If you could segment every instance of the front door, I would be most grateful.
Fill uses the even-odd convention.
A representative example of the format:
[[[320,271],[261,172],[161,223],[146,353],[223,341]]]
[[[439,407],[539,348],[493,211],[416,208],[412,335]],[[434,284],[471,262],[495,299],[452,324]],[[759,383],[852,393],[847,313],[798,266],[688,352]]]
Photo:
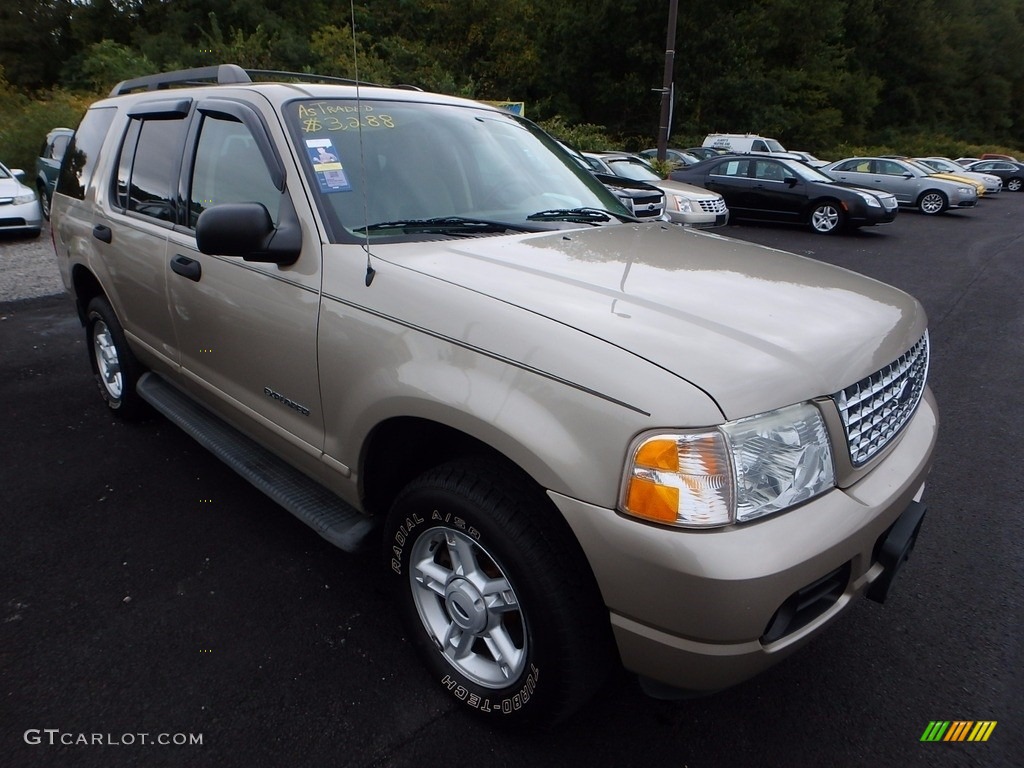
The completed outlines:
[[[285,173],[285,191],[278,190],[258,142],[269,147],[266,136],[252,135],[263,129],[261,120],[240,121],[222,111],[199,112],[192,161],[183,171],[183,192],[188,198],[188,225],[169,234],[167,276],[185,383],[230,421],[233,411],[245,412],[244,422],[255,420],[309,455],[316,456],[323,446],[323,423],[317,368],[317,322],[320,299],[320,241],[304,231],[302,254],[288,267],[198,252],[194,230],[200,213],[211,206],[245,202],[262,202],[276,223],[286,195],[296,207],[306,205],[305,195],[288,191],[287,183],[300,190],[296,172]],[[237,104],[235,112],[254,114],[251,107]]]

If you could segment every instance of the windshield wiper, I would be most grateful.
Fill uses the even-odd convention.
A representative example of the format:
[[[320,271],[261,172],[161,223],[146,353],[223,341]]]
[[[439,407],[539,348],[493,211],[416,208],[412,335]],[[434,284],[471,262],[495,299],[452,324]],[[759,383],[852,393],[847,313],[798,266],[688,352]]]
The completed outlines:
[[[424,219],[409,219],[375,223],[363,228],[357,228],[357,232],[378,232],[390,230],[399,230],[405,233],[418,232],[431,232],[456,235],[466,235],[510,231],[532,231],[521,226],[504,222],[474,219],[457,216],[449,216]]]
[[[567,209],[552,209],[537,212],[527,216],[527,220],[542,221],[559,221],[557,220],[594,224],[611,221],[613,217],[622,221],[636,221],[634,217],[618,214],[608,210],[586,207]]]

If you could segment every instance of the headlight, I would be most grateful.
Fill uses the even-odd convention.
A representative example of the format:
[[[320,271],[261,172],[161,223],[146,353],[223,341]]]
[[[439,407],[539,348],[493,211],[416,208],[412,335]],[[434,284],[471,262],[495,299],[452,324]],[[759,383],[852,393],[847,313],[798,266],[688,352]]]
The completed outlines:
[[[620,510],[636,517],[682,527],[709,527],[744,522],[793,506],[834,487],[834,470],[828,436],[821,414],[813,404],[804,403],[725,424],[709,430],[648,434],[636,440],[629,455],[620,501]]]
[[[975,188],[961,187],[957,189],[959,193],[966,196],[976,195],[977,193]]]
[[[692,213],[694,210],[692,203],[689,199],[678,195],[671,195],[675,202],[676,210],[683,213]]]
[[[24,194],[18,195],[13,198],[13,204],[25,204],[30,203],[36,200],[36,196],[33,191],[29,191]]]
[[[881,204],[878,198],[873,195],[866,193],[858,193],[859,195],[869,207],[881,207]]]

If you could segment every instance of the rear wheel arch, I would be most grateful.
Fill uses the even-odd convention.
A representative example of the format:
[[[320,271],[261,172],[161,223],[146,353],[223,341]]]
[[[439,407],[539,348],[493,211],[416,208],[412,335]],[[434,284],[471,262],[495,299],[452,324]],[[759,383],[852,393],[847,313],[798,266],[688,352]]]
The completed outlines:
[[[77,265],[72,269],[71,282],[79,318],[84,326],[86,319],[86,310],[92,299],[98,296],[107,297],[99,281],[91,271],[82,265]]]

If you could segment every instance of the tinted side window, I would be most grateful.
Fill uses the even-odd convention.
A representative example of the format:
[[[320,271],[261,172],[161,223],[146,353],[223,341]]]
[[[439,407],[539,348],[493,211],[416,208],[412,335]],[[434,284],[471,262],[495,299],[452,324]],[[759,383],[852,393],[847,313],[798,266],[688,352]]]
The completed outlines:
[[[60,134],[54,139],[50,149],[50,153],[48,156],[53,159],[59,161],[62,159],[68,144],[70,137],[66,134]]]
[[[902,165],[887,160],[878,161],[879,172],[886,175],[902,176],[906,170]]]
[[[272,220],[277,224],[281,197],[281,193],[276,189],[254,138],[242,123],[210,116],[204,116],[197,144],[189,200],[189,227],[194,228],[200,214],[208,207],[224,203],[257,202],[266,206]]]
[[[180,151],[185,125],[185,120],[132,120],[122,145],[118,163],[118,170],[112,202],[119,208],[170,223],[176,222],[175,188],[180,166]]]
[[[85,191],[98,158],[106,134],[116,113],[116,108],[112,107],[90,109],[85,115],[68,147],[62,166],[56,192],[80,199],[84,199]]]
[[[782,181],[784,177],[784,170],[782,166],[775,162],[758,160],[755,166],[755,178],[763,180],[778,181]]]
[[[731,160],[717,166],[711,173],[715,175],[734,177],[747,177],[750,160]]]

